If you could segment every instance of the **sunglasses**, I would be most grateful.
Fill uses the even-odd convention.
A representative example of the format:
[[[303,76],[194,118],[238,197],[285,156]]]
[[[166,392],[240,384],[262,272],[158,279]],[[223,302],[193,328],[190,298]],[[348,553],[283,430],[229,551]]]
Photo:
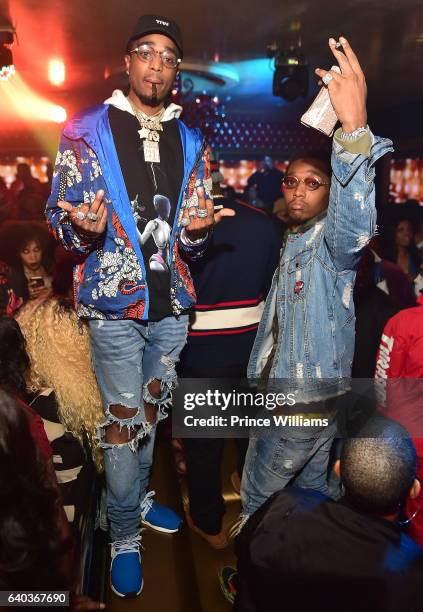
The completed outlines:
[[[301,182],[304,182],[306,189],[310,191],[314,191],[318,189],[318,188],[322,186],[327,186],[331,183],[324,182],[312,177],[307,177],[304,179],[300,179],[295,176],[286,176],[282,181],[284,188],[289,190],[297,188]]]

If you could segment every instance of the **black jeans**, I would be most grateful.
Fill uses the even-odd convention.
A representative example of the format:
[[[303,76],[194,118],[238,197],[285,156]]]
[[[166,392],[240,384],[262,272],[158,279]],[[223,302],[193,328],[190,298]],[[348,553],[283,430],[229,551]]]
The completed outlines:
[[[217,535],[222,530],[222,519],[225,512],[224,501],[222,495],[222,486],[221,463],[225,440],[210,438],[185,438],[183,441],[186,452],[188,490],[190,503],[190,515],[195,525],[210,535]],[[246,366],[236,366],[232,368],[218,369],[204,369],[182,368],[179,375],[188,378],[242,378],[246,376]],[[246,452],[248,447],[248,439],[236,439],[237,449],[237,470],[241,479]]]

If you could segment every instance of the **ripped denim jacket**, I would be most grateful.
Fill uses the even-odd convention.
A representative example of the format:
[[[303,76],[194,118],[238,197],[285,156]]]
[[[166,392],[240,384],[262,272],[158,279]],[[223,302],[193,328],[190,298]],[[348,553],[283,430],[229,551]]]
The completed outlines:
[[[274,276],[249,362],[248,375],[250,379],[269,378],[268,383],[284,392],[295,393],[297,402],[309,403],[333,397],[346,391],[349,387],[354,348],[355,322],[353,290],[357,266],[363,249],[376,232],[376,210],[375,206],[374,165],[379,158],[392,149],[391,141],[373,136],[370,157],[349,153],[334,140],[331,163],[333,172],[327,214],[319,217],[303,232],[288,233],[281,255],[280,264]]]

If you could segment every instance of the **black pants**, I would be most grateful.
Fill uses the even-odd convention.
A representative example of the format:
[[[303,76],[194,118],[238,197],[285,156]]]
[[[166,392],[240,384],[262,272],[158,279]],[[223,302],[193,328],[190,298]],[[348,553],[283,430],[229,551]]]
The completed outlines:
[[[225,439],[184,439],[184,445],[186,450],[187,468],[187,477],[191,517],[196,526],[209,534],[216,534],[220,532],[222,527],[222,520],[225,510],[222,494],[221,461]],[[245,456],[248,445],[248,439],[236,439],[238,454],[238,463],[237,467],[238,473],[241,479]]]
[[[225,512],[224,501],[222,495],[222,486],[221,463],[225,440],[210,438],[185,438],[183,441],[186,452],[188,490],[190,503],[190,515],[195,525],[210,535],[218,534],[222,527],[222,519]],[[243,378],[246,374],[246,366],[237,366],[232,368],[218,369],[202,369],[184,368],[180,370],[180,375],[187,378]],[[237,470],[241,479],[246,452],[248,447],[248,439],[236,439],[237,449]]]

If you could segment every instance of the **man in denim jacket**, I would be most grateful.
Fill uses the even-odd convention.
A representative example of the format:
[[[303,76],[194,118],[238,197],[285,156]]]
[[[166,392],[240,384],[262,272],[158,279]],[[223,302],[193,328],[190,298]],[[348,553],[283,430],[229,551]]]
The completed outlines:
[[[333,71],[315,70],[328,88],[332,103],[342,127],[335,134],[331,161],[332,179],[329,165],[314,157],[300,157],[291,162],[284,180],[284,193],[290,220],[278,269],[275,273],[249,362],[249,377],[255,379],[266,378],[268,390],[294,394],[296,403],[292,410],[298,415],[292,424],[278,430],[277,437],[251,437],[242,480],[241,494],[244,518],[254,513],[270,495],[290,484],[327,493],[327,473],[329,453],[336,430],[334,420],[335,398],[345,393],[349,387],[354,346],[354,307],[352,296],[355,273],[362,250],[376,232],[376,211],[374,201],[374,163],[391,148],[391,142],[374,136],[366,125],[366,82],[358,60],[347,41],[342,37],[338,46],[334,39],[329,39],[329,45],[341,68],[342,76]],[[317,420],[309,426],[301,427],[298,419],[325,417],[327,422]],[[341,44],[345,53],[338,49]]]
[[[63,247],[81,257],[74,273],[75,299],[78,317],[88,319],[94,367],[105,407],[105,420],[99,427],[98,435],[104,455],[107,490],[107,505],[112,543],[111,585],[115,593],[123,597],[138,595],[144,585],[139,551],[141,522],[159,531],[170,533],[178,531],[181,521],[175,513],[152,500],[153,492],[147,492],[157,421],[166,416],[165,410],[176,382],[175,364],[186,341],[189,308],[197,298],[185,258],[196,259],[205,251],[208,233],[215,220],[212,200],[208,150],[199,130],[189,129],[178,118],[182,109],[174,104],[166,105],[183,52],[181,33],[177,25],[167,18],[147,15],[139,19],[127,44],[125,61],[129,82],[129,96],[117,90],[107,102],[82,113],[66,125],[62,136],[46,213],[51,230]],[[235,213],[222,210],[216,218]]]

